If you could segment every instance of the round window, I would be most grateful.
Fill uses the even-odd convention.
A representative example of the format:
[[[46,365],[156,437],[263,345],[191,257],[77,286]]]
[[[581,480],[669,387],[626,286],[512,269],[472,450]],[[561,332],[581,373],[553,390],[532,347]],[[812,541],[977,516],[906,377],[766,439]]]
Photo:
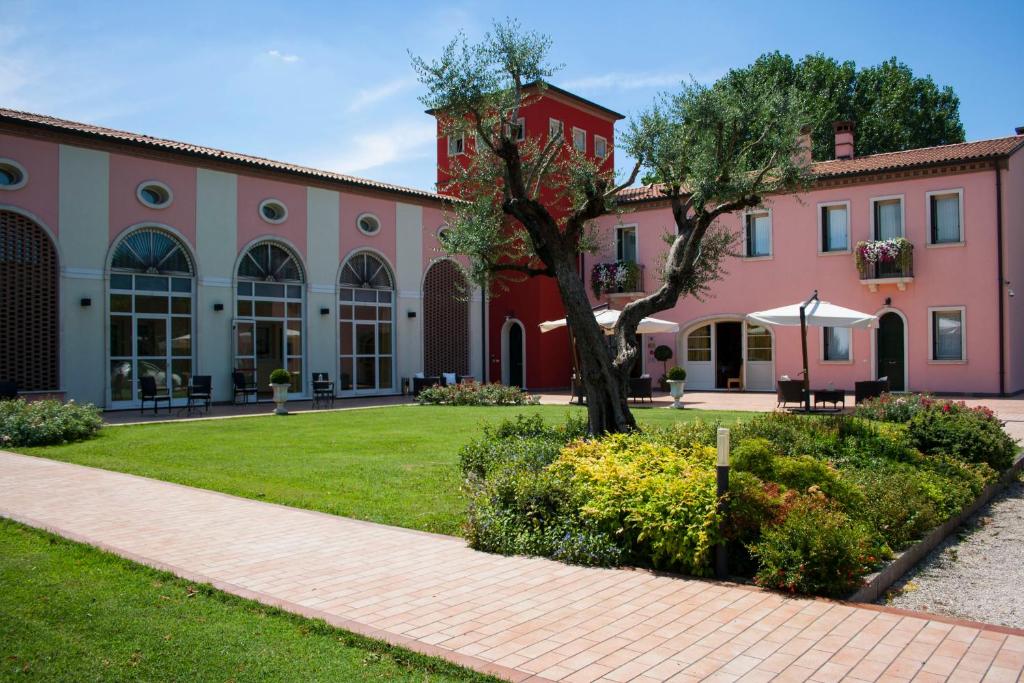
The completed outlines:
[[[166,207],[171,203],[172,195],[170,188],[165,184],[155,181],[147,181],[140,184],[137,189],[137,197],[141,203],[151,208],[161,209]]]
[[[368,235],[373,235],[380,231],[380,223],[377,217],[371,214],[361,214],[357,220],[357,224],[360,231]]]
[[[13,190],[18,189],[26,183],[27,179],[27,174],[22,166],[13,160],[5,159],[0,159],[0,190]]]
[[[287,218],[287,209],[284,204],[277,200],[273,199],[267,199],[260,204],[259,211],[261,217],[267,222],[276,224],[281,223]]]

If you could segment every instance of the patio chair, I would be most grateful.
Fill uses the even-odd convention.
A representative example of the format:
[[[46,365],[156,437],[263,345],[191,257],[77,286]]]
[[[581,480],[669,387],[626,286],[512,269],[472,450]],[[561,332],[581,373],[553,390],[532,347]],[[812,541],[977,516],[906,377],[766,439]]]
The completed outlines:
[[[312,407],[316,408],[322,405],[327,405],[333,407],[335,396],[335,383],[329,379],[329,373],[315,372],[312,375],[312,386],[313,396]]]
[[[873,381],[863,381],[855,382],[855,403],[858,404],[869,398],[875,398],[879,396],[883,393],[889,391],[889,383],[887,377],[882,377]]]
[[[444,386],[442,376],[425,376],[423,377],[413,377],[412,384],[412,394],[414,397],[419,395],[422,390],[437,385]]]
[[[726,390],[736,390],[741,391],[745,388],[744,377],[744,370],[741,364],[736,371],[737,376],[733,377],[727,376],[726,381]]]
[[[586,389],[583,383],[577,380],[576,376],[574,374],[571,379],[571,390],[572,396],[570,399],[570,404],[575,400],[579,405],[583,405],[586,401]]]
[[[208,375],[193,375],[187,389],[188,393],[187,404],[187,414],[190,415],[195,411],[200,412],[208,412],[212,399],[212,378]],[[198,407],[202,405],[202,410]]]
[[[635,402],[639,399],[642,403],[644,398],[649,399],[653,404],[652,381],[649,375],[640,377],[630,378],[629,383],[629,397]]]
[[[12,381],[0,381],[0,400],[15,400],[18,396],[17,382]]]
[[[258,394],[258,387],[254,382],[250,382],[247,377],[248,372],[241,370],[236,370],[232,372],[233,390],[233,396],[232,403],[238,405],[238,397],[241,396],[243,404],[247,404],[251,395],[256,402]]]
[[[147,400],[153,402],[154,415],[158,414],[158,406],[161,401],[166,402],[168,414],[170,412],[171,404],[171,397],[165,388],[162,392],[158,390],[155,377],[151,376],[143,376],[139,378],[140,414],[144,413]]]
[[[803,391],[804,384],[803,380],[779,380],[777,383],[777,407],[784,407],[789,403],[794,402],[799,404],[803,402],[804,398]]]

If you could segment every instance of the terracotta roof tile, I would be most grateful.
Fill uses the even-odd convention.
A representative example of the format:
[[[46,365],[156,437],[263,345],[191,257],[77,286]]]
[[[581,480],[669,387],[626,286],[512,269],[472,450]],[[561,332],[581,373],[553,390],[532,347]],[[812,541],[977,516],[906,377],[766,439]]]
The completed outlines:
[[[1024,147],[1024,134],[1007,137],[863,156],[851,159],[814,162],[810,169],[816,178],[829,178],[869,174],[939,164],[1004,157]],[[629,203],[651,201],[664,198],[660,184],[628,188],[619,193],[619,203]]]
[[[90,137],[174,152],[274,171],[337,183],[352,187],[358,187],[445,202],[448,198],[433,192],[381,182],[334,172],[233,152],[87,124],[43,115],[0,108],[0,122],[10,122]]]

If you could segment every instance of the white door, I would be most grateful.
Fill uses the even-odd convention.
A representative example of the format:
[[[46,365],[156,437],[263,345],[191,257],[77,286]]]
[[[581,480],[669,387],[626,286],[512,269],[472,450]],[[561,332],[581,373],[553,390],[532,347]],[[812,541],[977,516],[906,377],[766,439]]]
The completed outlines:
[[[713,352],[714,344],[714,326],[711,322],[689,330],[684,339],[683,360],[683,366],[687,371],[686,388],[693,390],[709,390],[715,388],[715,377]]]
[[[745,328],[745,347],[746,369],[745,388],[754,391],[771,391],[775,389],[774,370],[773,336],[769,330],[763,326],[746,323]]]

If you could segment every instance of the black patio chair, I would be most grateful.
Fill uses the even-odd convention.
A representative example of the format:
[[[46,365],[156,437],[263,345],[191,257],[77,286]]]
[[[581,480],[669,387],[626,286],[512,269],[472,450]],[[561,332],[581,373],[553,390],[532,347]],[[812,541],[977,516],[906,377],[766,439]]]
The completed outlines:
[[[322,405],[327,405],[333,407],[335,396],[335,386],[334,382],[330,380],[328,373],[313,372],[312,375],[312,407],[316,408]]]
[[[630,378],[629,383],[629,397],[635,402],[639,399],[642,404],[644,397],[653,403],[652,382],[651,377],[647,377],[640,377]]]
[[[17,383],[13,381],[0,381],[0,400],[15,400],[18,396],[18,392]]]
[[[255,382],[250,382],[247,376],[253,373],[240,370],[236,370],[232,372],[233,390],[233,397],[232,402],[237,405],[239,396],[242,396],[242,404],[247,404],[250,396],[252,396],[254,401],[257,400],[258,388]]]
[[[437,385],[444,386],[444,381],[442,376],[426,376],[424,377],[414,377],[412,381],[412,394],[414,397],[419,395],[422,390]]]
[[[154,415],[158,414],[158,406],[161,401],[166,402],[168,414],[170,412],[171,406],[171,395],[165,390],[159,391],[154,376],[141,376],[139,382],[140,414],[144,413],[146,402],[151,400],[153,403]]]
[[[777,383],[777,407],[784,407],[789,403],[794,402],[799,404],[804,402],[804,394],[803,392],[804,384],[803,380],[779,380]]]
[[[889,383],[887,377],[883,377],[873,381],[863,381],[855,382],[855,405],[869,398],[876,398],[885,392],[889,391]]]
[[[208,375],[193,375],[188,386],[187,413],[190,416],[194,411],[201,412],[209,412],[210,405],[212,400],[212,378]],[[200,404],[204,407],[199,408]]]

